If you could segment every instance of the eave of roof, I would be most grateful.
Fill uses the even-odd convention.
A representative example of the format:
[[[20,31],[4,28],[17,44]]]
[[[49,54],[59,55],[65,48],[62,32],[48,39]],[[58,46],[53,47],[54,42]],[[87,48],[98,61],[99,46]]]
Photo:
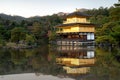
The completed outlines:
[[[83,26],[87,25],[91,26],[95,26],[95,24],[89,23],[71,23],[67,24],[61,24],[54,27],[64,27],[76,25],[85,25]]]

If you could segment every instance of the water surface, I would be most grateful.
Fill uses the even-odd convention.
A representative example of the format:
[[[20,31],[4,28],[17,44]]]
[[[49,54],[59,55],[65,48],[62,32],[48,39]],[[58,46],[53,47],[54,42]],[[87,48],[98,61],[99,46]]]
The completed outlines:
[[[46,46],[41,46],[37,48],[31,49],[16,49],[18,50],[10,49],[0,49],[0,80],[49,80],[47,79],[56,80],[119,80],[120,78],[120,59],[119,61],[120,52],[118,48],[109,48],[105,47],[99,48],[101,47],[87,46],[82,47],[78,46],[52,46],[44,45]]]

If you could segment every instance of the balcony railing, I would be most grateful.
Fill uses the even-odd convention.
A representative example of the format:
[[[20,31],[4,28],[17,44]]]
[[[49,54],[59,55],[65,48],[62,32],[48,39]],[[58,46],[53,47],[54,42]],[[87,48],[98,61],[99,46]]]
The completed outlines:
[[[80,32],[78,31],[58,31],[55,33],[67,33],[76,32]]]
[[[64,21],[63,24],[75,23],[90,23],[90,21],[85,21],[87,22],[84,21],[80,21],[82,22],[78,21],[69,21],[71,22],[67,21]]]

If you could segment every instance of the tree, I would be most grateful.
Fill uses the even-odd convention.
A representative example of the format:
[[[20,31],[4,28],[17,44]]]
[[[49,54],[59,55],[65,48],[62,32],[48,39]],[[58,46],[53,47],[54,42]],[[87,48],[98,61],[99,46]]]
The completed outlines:
[[[113,37],[109,35],[110,36],[106,35],[102,35],[104,36],[99,36],[96,40],[97,43],[109,44],[114,43],[116,42],[114,38]]]
[[[120,0],[118,0],[118,3],[115,3],[114,6],[116,7],[120,7]]]
[[[113,21],[120,21],[120,7],[116,7],[116,8],[111,9],[110,14],[110,20]]]
[[[31,34],[26,34],[26,39],[25,40],[28,45],[32,45],[35,41],[35,37]]]
[[[47,30],[46,32],[44,28],[43,27],[45,26],[41,26],[39,22],[34,22],[33,24],[33,28],[32,32],[34,35],[37,43],[46,43],[47,39],[48,41],[47,36]]]
[[[111,33],[112,36],[116,41],[120,46],[120,25],[118,25],[112,29],[115,31]]]
[[[6,36],[4,36],[6,31],[4,27],[0,25],[0,36],[2,39]]]
[[[40,34],[42,30],[42,26],[41,28],[40,23],[36,22],[33,23],[33,28],[32,32],[37,40],[38,39],[40,38]]]
[[[49,37],[50,42],[51,41],[56,39],[56,35],[57,36],[55,31],[49,31],[48,35]]]
[[[97,37],[96,42],[107,43],[105,42],[110,43],[117,43],[117,45],[120,45],[120,41],[119,36],[120,38],[119,34],[120,36],[120,7],[118,7],[118,4],[119,4],[120,4],[120,3],[119,3],[117,3],[117,7],[115,4],[115,7],[110,8],[109,11],[109,15],[107,19],[109,20],[107,22],[103,20],[105,19],[103,19],[104,17],[100,19],[103,21],[98,20],[98,24],[100,22],[101,24],[102,21],[106,23],[102,23],[103,26],[100,28],[96,30],[96,33]]]
[[[114,32],[113,28],[116,26],[116,23],[112,22],[107,22],[109,23],[105,23],[102,28],[103,29],[101,29],[105,36],[106,35],[110,35],[111,32]]]
[[[25,40],[26,36],[26,32],[24,28],[19,27],[15,27],[15,28],[11,30],[11,41],[14,42],[19,43],[20,40]]]
[[[110,20],[113,21],[120,21],[120,0],[118,0],[118,1],[117,5],[118,3],[117,7],[115,4],[115,7],[111,9],[110,10]],[[118,5],[119,5],[119,6],[118,7]]]

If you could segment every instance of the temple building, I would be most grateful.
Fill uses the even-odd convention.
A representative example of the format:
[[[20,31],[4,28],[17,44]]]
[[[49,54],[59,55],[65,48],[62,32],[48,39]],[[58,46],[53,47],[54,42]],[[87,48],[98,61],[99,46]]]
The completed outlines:
[[[58,32],[56,32],[58,36],[57,43],[59,45],[76,45],[87,44],[85,43],[89,44],[94,43],[95,38],[94,34],[95,30],[95,25],[91,23],[90,22],[89,20],[90,16],[79,11],[76,11],[67,15],[66,21],[62,22],[64,23],[56,26],[55,27],[57,31]]]

